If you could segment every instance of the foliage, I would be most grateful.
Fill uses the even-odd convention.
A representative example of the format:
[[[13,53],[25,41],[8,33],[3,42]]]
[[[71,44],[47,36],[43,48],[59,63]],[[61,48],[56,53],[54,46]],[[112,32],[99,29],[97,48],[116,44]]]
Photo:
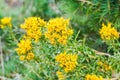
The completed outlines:
[[[120,73],[120,48],[119,50],[120,45],[119,24],[119,4],[119,0],[116,2],[113,0],[105,0],[107,1],[99,0],[101,1],[95,0],[56,0],[30,0],[32,1],[25,0],[23,4],[24,6],[20,8],[19,12],[14,14],[14,10],[7,14],[12,14],[10,17],[5,17],[9,15],[3,14],[0,15],[0,44],[2,41],[2,45],[0,45],[0,53],[4,55],[2,60],[0,60],[3,65],[4,62],[4,66],[0,66],[0,76],[10,79],[25,80],[102,80],[107,79],[105,80],[113,79],[113,77]],[[105,53],[97,51],[91,48],[91,45],[98,48],[102,51],[106,51]],[[102,50],[104,48],[97,47],[101,45],[106,46],[106,49]],[[15,15],[22,14],[21,18]],[[0,11],[5,12],[2,8]],[[3,69],[6,69],[4,74]],[[3,4],[5,3],[1,1]],[[108,25],[104,24],[108,23]]]

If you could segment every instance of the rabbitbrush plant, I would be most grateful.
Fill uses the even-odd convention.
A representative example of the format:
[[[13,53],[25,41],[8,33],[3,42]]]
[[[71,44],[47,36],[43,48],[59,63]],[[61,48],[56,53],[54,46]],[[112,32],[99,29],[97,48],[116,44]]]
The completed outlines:
[[[29,79],[42,80],[98,80],[111,79],[113,74],[116,74],[120,72],[119,66],[120,60],[120,55],[118,50],[116,47],[112,48],[117,50],[113,50],[113,55],[106,53],[101,53],[92,49],[87,46],[86,47],[85,39],[77,40],[75,39],[79,36],[76,33],[75,36],[71,35],[75,32],[74,31],[71,26],[70,21],[70,19],[66,19],[62,17],[59,17],[48,20],[50,21],[45,21],[45,20],[39,17],[29,17],[25,19],[24,23],[21,24],[20,27],[23,31],[18,41],[16,41],[16,38],[15,33],[9,33],[13,35],[12,39],[15,39],[14,43],[15,41],[16,46],[15,50],[18,55],[17,56],[18,61],[19,59],[19,63],[23,64],[27,69],[27,71],[21,74],[23,80]],[[107,26],[103,24],[101,29],[100,30],[100,35],[102,39],[106,41],[107,38],[107,40],[114,39],[119,39],[119,35],[117,31],[113,28],[112,29],[110,23],[107,25],[109,26],[107,30],[106,30]],[[1,27],[1,30],[6,31],[12,24],[9,25],[5,28]],[[115,33],[108,32],[106,33],[105,31],[110,30],[111,32],[111,28],[114,32]],[[112,34],[110,35],[108,37],[108,34]],[[11,30],[12,32],[12,27]]]

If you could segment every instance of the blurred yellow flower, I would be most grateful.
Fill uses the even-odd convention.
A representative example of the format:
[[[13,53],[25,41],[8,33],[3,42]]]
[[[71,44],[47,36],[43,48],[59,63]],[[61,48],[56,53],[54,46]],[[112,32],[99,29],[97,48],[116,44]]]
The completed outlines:
[[[56,59],[56,61],[60,63],[60,67],[63,67],[65,72],[68,72],[72,70],[76,67],[77,63],[77,58],[79,57],[75,54],[71,54],[61,53],[57,55],[55,59]]]
[[[97,64],[101,66],[104,64],[100,61],[98,61]]]
[[[5,26],[1,25],[0,24],[0,28],[4,29]]]
[[[110,67],[112,66],[110,66],[106,64],[103,65],[103,66],[106,71],[113,69]]]
[[[61,73],[63,72],[57,71],[56,73],[58,77],[58,80],[65,80],[65,78],[63,74]]]
[[[111,23],[109,21],[108,25],[105,25],[103,22],[102,27],[99,32],[102,39],[105,40],[112,40],[120,38],[119,37],[119,32],[117,32],[117,30],[113,27],[111,27]]]
[[[46,26],[46,22],[42,19],[39,17],[30,17],[26,19],[25,18],[25,22],[23,25],[22,23],[20,27],[26,31],[26,38],[33,39],[36,41],[34,42],[38,42],[39,38],[41,38],[42,32],[41,31],[41,27],[45,27]]]
[[[20,42],[19,44],[18,42],[18,48],[16,48],[16,50],[19,56],[20,56],[20,60],[30,60],[34,58],[34,54],[31,52],[32,48],[31,40],[29,39],[25,39],[27,40],[22,39]]]
[[[59,38],[58,41],[60,44],[66,45],[67,41],[67,37],[65,36],[63,36]]]
[[[104,80],[102,76],[97,76],[93,74],[92,75],[88,74],[87,74],[85,78],[85,80]]]
[[[1,19],[1,23],[3,26],[7,26],[11,27],[12,26],[11,23],[11,18],[9,17],[5,17]]]
[[[21,55],[20,58],[20,60],[25,60],[25,55]]]
[[[16,48],[16,50],[19,55],[24,54],[25,54],[32,49],[31,40],[29,39],[25,39],[27,40],[22,39],[20,42],[19,44],[18,42],[18,48]]]
[[[69,19],[59,18],[53,18],[55,19],[50,19],[48,23],[47,24],[46,29],[47,27],[47,31],[45,33],[45,37],[48,38],[51,44],[56,44],[57,42],[61,44],[66,45],[67,41],[69,37],[69,36],[73,34],[73,30],[68,27],[69,25]]]
[[[33,59],[34,58],[34,54],[31,52],[30,51],[27,55],[26,59],[29,60]]]

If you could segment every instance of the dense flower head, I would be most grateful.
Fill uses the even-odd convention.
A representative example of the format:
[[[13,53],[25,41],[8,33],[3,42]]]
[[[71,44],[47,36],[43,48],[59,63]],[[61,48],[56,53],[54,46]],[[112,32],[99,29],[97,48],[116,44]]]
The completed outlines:
[[[16,48],[17,53],[20,55],[21,54],[25,54],[32,49],[31,40],[30,39],[26,39],[26,40],[23,39],[19,42],[21,43],[16,44],[18,45],[18,48]]]
[[[56,61],[60,63],[60,67],[63,67],[65,72],[68,72],[72,70],[76,67],[77,63],[77,58],[79,57],[75,54],[66,54],[66,51],[65,53],[61,53],[56,56]]]
[[[26,37],[32,39],[33,39],[37,42],[41,36],[42,35],[41,31],[41,27],[44,27],[46,24],[46,22],[42,19],[39,17],[30,17],[26,19],[25,18],[25,22],[23,25],[22,23],[20,27],[26,31]]]
[[[105,40],[112,40],[120,38],[119,37],[119,32],[117,32],[117,30],[113,27],[111,27],[111,23],[109,21],[108,25],[105,25],[103,22],[102,27],[99,32],[102,39]]]
[[[56,73],[58,77],[58,80],[65,80],[65,77],[62,72],[58,71]]]
[[[12,27],[11,22],[11,18],[9,17],[5,17],[1,19],[0,22],[0,28],[4,28],[6,26]]]
[[[34,58],[34,54],[31,52],[32,48],[31,40],[29,39],[25,39],[27,40],[23,39],[19,42],[21,43],[18,43],[18,48],[16,48],[16,50],[19,56],[20,56],[20,60],[30,60]]]
[[[104,80],[102,76],[97,76],[93,74],[89,75],[91,74],[87,74],[85,78],[85,80]]]
[[[47,25],[47,32],[45,33],[45,37],[48,38],[51,44],[56,44],[57,42],[64,45],[67,43],[67,39],[68,39],[71,34],[72,36],[73,30],[68,27],[69,25],[69,19],[59,18],[53,18],[55,19],[50,19]]]

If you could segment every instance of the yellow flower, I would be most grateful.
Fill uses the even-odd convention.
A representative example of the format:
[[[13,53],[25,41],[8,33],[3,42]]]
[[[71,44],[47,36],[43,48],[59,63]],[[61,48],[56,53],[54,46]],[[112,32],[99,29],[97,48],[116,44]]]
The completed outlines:
[[[56,18],[54,19],[50,19],[46,27],[47,29],[46,34],[45,32],[45,37],[49,39],[50,43],[52,44],[55,43],[53,44],[59,43],[65,45],[66,45],[68,39],[71,34],[72,36],[73,30],[68,27],[69,25],[69,19],[60,18]]]
[[[66,45],[67,41],[67,37],[63,36],[64,37],[60,37],[58,40],[59,43],[65,45]]]
[[[0,24],[0,28],[4,29],[5,26],[1,25]]]
[[[111,27],[111,23],[109,21],[108,25],[105,25],[103,22],[102,27],[99,32],[102,39],[105,40],[112,40],[120,38],[119,37],[119,32],[117,32],[117,30],[113,27]]]
[[[5,18],[1,19],[1,24],[4,26],[10,26],[11,28],[11,18],[9,17],[3,17]]]
[[[60,67],[63,67],[65,72],[67,73],[67,72],[71,71],[76,67],[77,63],[77,57],[79,57],[75,54],[71,54],[61,53],[57,55],[55,59],[56,59],[56,61],[60,63]]]
[[[63,74],[61,73],[63,72],[57,71],[56,73],[58,77],[58,80],[65,80],[65,78]]]
[[[100,61],[98,61],[97,64],[101,66],[104,64]]]
[[[87,74],[85,78],[85,80],[104,80],[102,76],[97,76],[93,74],[92,75],[88,74]]]
[[[55,39],[54,38],[50,38],[50,40],[51,44],[55,44]]]
[[[103,65],[103,66],[106,71],[113,69],[110,67],[112,66],[110,66],[106,64]]]
[[[26,19],[25,18],[25,23],[20,25],[20,27],[26,31],[26,38],[33,39],[36,41],[34,42],[38,42],[39,40],[40,37],[41,39],[42,31],[41,33],[41,28],[45,26],[46,24],[46,22],[42,19],[38,17],[30,17]]]
[[[16,48],[16,50],[19,56],[20,56],[20,60],[30,60],[34,58],[34,54],[31,52],[32,48],[31,40],[29,39],[25,39],[27,40],[22,39],[20,42],[19,44],[18,42],[18,48]]]
[[[29,54],[28,52],[26,59],[29,60],[33,59],[34,57],[34,55],[31,51]]]
[[[19,55],[24,54],[25,54],[32,49],[31,40],[29,39],[25,39],[27,40],[21,40],[19,44],[18,42],[18,48],[16,48],[16,50]]]
[[[20,58],[20,60],[25,60],[25,55],[21,55]]]

